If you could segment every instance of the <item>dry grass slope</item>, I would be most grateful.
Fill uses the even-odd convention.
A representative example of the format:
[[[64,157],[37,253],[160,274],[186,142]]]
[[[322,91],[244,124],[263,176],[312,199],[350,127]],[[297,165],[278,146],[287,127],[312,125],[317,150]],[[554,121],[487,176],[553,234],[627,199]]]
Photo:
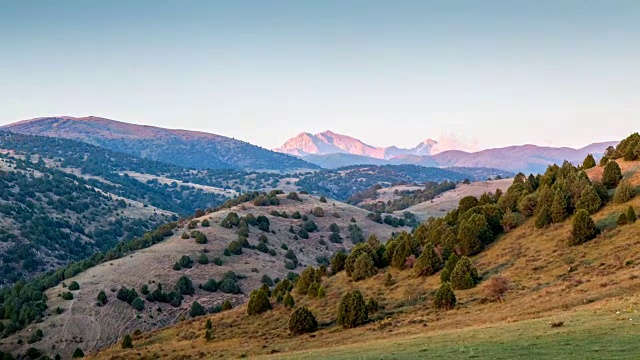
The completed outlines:
[[[77,346],[87,352],[113,344],[126,334],[137,330],[148,331],[178,322],[181,316],[189,317],[188,310],[195,300],[207,307],[222,303],[229,298],[235,305],[243,303],[252,289],[259,287],[262,275],[266,274],[273,278],[285,278],[288,271],[284,266],[284,255],[286,251],[281,248],[282,243],[294,250],[300,264],[296,272],[309,265],[317,266],[316,255],[331,255],[340,247],[351,247],[346,230],[352,216],[367,236],[374,233],[386,239],[395,231],[403,231],[367,219],[367,211],[329,199],[327,203],[322,203],[314,196],[300,195],[302,202],[287,199],[281,194],[279,206],[257,207],[249,203],[230,209],[206,215],[198,220],[209,219],[211,226],[196,228],[207,236],[209,242],[203,245],[195,243],[194,239],[181,239],[181,233],[187,229],[182,227],[170,238],[149,248],[138,251],[127,257],[111,261],[89,269],[65,282],[77,281],[82,288],[74,293],[74,300],[68,301],[62,299],[57,295],[68,290],[59,285],[47,291],[49,309],[43,323],[34,324],[23,331],[3,340],[0,345],[13,353],[24,353],[28,345],[16,345],[18,338],[27,339],[31,331],[42,328],[46,336],[35,345],[51,354],[59,353],[68,358]],[[229,270],[247,276],[239,284],[245,294],[231,295],[219,292],[209,293],[197,288],[195,296],[187,296],[179,309],[166,304],[145,302],[146,307],[140,314],[124,302],[117,300],[115,291],[122,286],[135,287],[139,293],[142,285],[147,284],[152,291],[159,282],[169,292],[181,275],[187,275],[196,287],[211,278],[218,280]],[[269,246],[276,250],[276,257],[246,248],[242,255],[226,257],[222,254],[230,241],[237,239],[237,228],[231,229],[222,228],[219,223],[231,210],[242,216],[249,213],[267,216],[275,233],[264,233],[269,238]],[[298,210],[316,222],[320,231],[311,233],[308,240],[294,240],[288,230],[290,225],[296,226],[302,220],[286,219],[269,215],[270,210],[286,211],[289,215]],[[338,223],[344,240],[344,244],[334,244],[328,241],[330,223]],[[171,266],[183,255],[189,255],[194,261],[193,268],[174,271]],[[210,261],[217,256],[223,259],[223,266],[217,266],[212,263],[201,265],[195,259],[207,248]],[[97,293],[104,289],[110,301],[104,306],[95,306]],[[251,226],[249,242],[256,245],[258,236],[263,232]],[[310,216],[311,209],[321,206],[325,211],[325,217]],[[59,315],[53,313],[57,306],[65,310]],[[325,239],[327,246],[318,244],[321,238]]]
[[[325,299],[311,299],[295,296],[297,304],[308,306],[318,318],[320,330],[310,336],[293,336],[288,333],[287,322],[290,311],[276,305],[274,310],[254,318],[247,317],[243,306],[228,312],[183,322],[175,326],[145,334],[134,340],[134,349],[126,350],[113,346],[94,354],[94,358],[117,359],[145,358],[220,358],[255,357],[282,358],[380,358],[382,353],[397,358],[635,358],[639,356],[635,340],[639,334],[640,280],[638,273],[640,254],[635,250],[640,244],[640,223],[607,229],[595,239],[579,247],[567,247],[566,241],[570,235],[570,220],[541,230],[535,229],[531,220],[513,231],[502,236],[484,252],[472,259],[483,280],[476,288],[455,292],[459,303],[453,311],[436,311],[432,305],[432,297],[439,284],[438,275],[418,279],[411,270],[402,271],[390,270],[396,283],[389,288],[384,286],[385,273],[355,284],[342,273],[323,280],[327,295]],[[356,288],[361,290],[366,298],[375,297],[383,308],[369,324],[348,331],[334,325],[339,299],[343,293]],[[487,301],[485,295],[486,281],[497,274],[510,280],[511,288],[502,302]],[[594,220],[601,225],[625,210],[630,205],[640,209],[640,196],[625,204],[607,206],[594,215]],[[210,343],[204,340],[204,322],[210,318],[214,325],[214,339]],[[563,322],[563,327],[551,328],[550,322]],[[634,173],[626,175],[635,180]]]

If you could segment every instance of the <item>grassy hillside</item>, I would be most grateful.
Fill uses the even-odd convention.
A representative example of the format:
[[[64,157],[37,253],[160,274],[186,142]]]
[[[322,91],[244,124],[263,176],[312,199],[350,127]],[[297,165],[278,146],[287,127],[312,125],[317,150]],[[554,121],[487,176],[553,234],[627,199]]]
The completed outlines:
[[[76,280],[81,288],[73,292],[73,300],[65,300],[58,295],[69,291],[61,284],[46,291],[48,309],[41,323],[32,325],[20,332],[2,341],[2,348],[15,353],[23,353],[30,344],[17,345],[18,338],[26,342],[32,332],[42,328],[45,334],[44,338],[34,345],[52,355],[57,353],[69,357],[77,346],[88,352],[114,343],[124,335],[137,329],[147,331],[178,322],[183,316],[188,318],[191,305],[197,301],[210,311],[229,299],[234,306],[245,302],[250,290],[259,286],[265,275],[272,279],[285,279],[290,271],[297,272],[309,265],[317,266],[340,248],[351,248],[353,240],[347,228],[351,225],[357,225],[365,236],[375,233],[388,239],[394,231],[404,230],[367,220],[368,211],[330,200],[322,203],[317,197],[299,195],[301,201],[288,199],[285,195],[279,195],[280,206],[257,206],[249,202],[201,216],[191,224],[183,222],[173,237],[125,257],[102,263],[64,281],[67,285]],[[171,291],[182,275],[188,276],[196,288],[194,296],[185,296],[180,306],[144,300],[144,309],[137,312],[131,305],[115,298],[120,287],[135,288],[140,295],[145,284],[153,291],[160,283],[166,291]],[[223,255],[230,242],[239,238],[237,226],[231,229],[219,226],[231,211],[243,217],[249,214],[268,217],[269,231],[261,231],[255,226],[249,226],[248,242],[254,248],[244,248],[241,255]],[[224,274],[232,270],[239,278],[240,294],[226,293],[222,291],[210,292],[197,288],[211,278],[221,282]],[[297,210],[317,225],[318,231],[309,232],[309,239],[303,239],[289,232],[291,226],[298,232],[304,220],[291,217]],[[183,239],[181,234],[199,231],[207,237],[207,243],[199,245],[194,238]],[[342,243],[330,242],[329,226],[334,223],[340,228]],[[174,264],[183,256],[189,256],[193,262],[190,268],[173,269]],[[293,270],[286,268],[288,249],[294,254],[298,264]],[[261,234],[267,237],[267,254],[255,248],[259,243]],[[105,305],[96,307],[96,297],[100,291],[104,291],[108,299]],[[324,216],[311,215],[311,210],[318,207],[324,209]],[[273,215],[273,211],[289,213],[287,218]],[[210,263],[204,264],[197,262],[203,255]],[[213,264],[216,257],[222,261],[221,265]],[[202,226],[205,219],[210,223],[208,227]],[[57,314],[56,308],[62,309],[62,314]]]
[[[318,320],[319,330],[310,335],[292,336],[287,325],[292,312],[272,299],[273,310],[260,315],[247,316],[245,305],[221,314],[203,316],[174,326],[134,337],[132,350],[115,345],[95,354],[97,358],[127,359],[133,357],[151,358],[165,354],[171,357],[252,357],[267,356],[275,358],[359,358],[384,354],[398,358],[593,358],[636,358],[638,354],[633,344],[640,332],[636,324],[640,302],[640,278],[637,273],[640,256],[632,250],[640,244],[640,222],[623,225],[616,225],[619,215],[628,211],[629,206],[640,210],[640,196],[622,203],[610,202],[592,214],[592,218],[601,232],[595,238],[575,247],[569,245],[576,233],[572,228],[575,215],[540,227],[538,216],[531,217],[497,238],[471,259],[478,272],[480,283],[467,290],[454,290],[457,303],[453,310],[436,309],[433,300],[441,282],[439,274],[418,277],[415,270],[385,267],[372,277],[355,283],[342,271],[333,276],[321,278],[327,296],[320,299],[307,297],[293,290],[296,307],[308,307]],[[374,298],[379,302],[380,310],[372,314],[369,322],[354,329],[346,329],[336,324],[340,298],[351,289],[360,289],[365,299]],[[570,184],[564,180],[572,179],[574,186],[585,183],[580,174],[566,167],[553,169],[540,183],[544,185],[551,174],[556,174],[550,184]],[[495,301],[492,283],[499,277],[509,286],[501,301]],[[510,208],[516,189],[524,186],[516,181],[516,185],[497,203]],[[206,342],[204,324],[208,318],[213,322],[213,339]],[[634,186],[639,186],[636,173],[630,169],[624,176]],[[595,178],[601,170],[596,168],[588,171]]]

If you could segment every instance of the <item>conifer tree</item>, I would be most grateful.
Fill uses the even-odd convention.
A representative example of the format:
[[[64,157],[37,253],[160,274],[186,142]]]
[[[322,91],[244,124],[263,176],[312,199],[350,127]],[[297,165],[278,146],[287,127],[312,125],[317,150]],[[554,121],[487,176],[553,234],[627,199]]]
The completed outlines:
[[[627,220],[630,223],[634,223],[637,219],[637,217],[635,212],[633,206],[630,205],[627,210],[626,214]]]
[[[615,191],[614,197],[613,199],[615,203],[623,203],[628,201],[635,196],[635,189],[628,180],[622,180],[618,185]]]
[[[584,160],[582,165],[582,169],[585,170],[592,168],[596,166],[596,163],[594,158],[592,154],[588,154]]]
[[[260,290],[255,290],[251,293],[247,308],[247,314],[251,316],[263,313],[271,309],[271,305],[267,295],[264,291]]]
[[[596,190],[593,186],[586,186],[582,191],[578,200],[576,204],[576,210],[582,209],[586,210],[591,214],[592,214],[599,210],[602,204],[602,202]]]
[[[416,273],[420,276],[429,276],[434,274],[442,268],[443,263],[441,259],[435,251],[433,244],[429,242],[423,248],[422,252],[418,258],[414,266]]]
[[[318,324],[316,319],[312,312],[305,307],[300,307],[293,312],[290,318],[289,323],[289,329],[291,333],[299,335],[316,331],[318,327]]]
[[[487,239],[493,237],[485,217],[479,214],[474,214],[461,223],[458,233],[458,238],[461,250],[464,255],[474,255],[480,252],[483,247],[483,243],[488,242]]]
[[[284,298],[283,303],[283,304],[285,307],[290,309],[294,307],[295,306],[295,302],[290,292],[287,292],[287,293]]]
[[[363,280],[372,276],[377,273],[377,269],[368,253],[364,252],[363,251],[357,259],[354,265],[354,269],[352,273],[352,280],[357,281]]]
[[[122,341],[121,346],[123,349],[132,348],[133,348],[133,340],[131,336],[132,335],[126,334],[128,335],[125,335]]]
[[[567,205],[565,197],[563,192],[559,189],[557,189],[554,196],[552,205],[551,210],[551,219],[553,223],[560,223],[566,219],[567,215],[567,210],[566,212]]]
[[[345,294],[342,298],[339,308],[339,312],[337,322],[345,328],[353,328],[365,323],[368,319],[368,310],[363,297],[359,290],[354,290],[353,292]]]
[[[606,165],[603,172],[602,178],[602,182],[604,186],[608,189],[612,189],[616,187],[622,178],[621,170],[618,164],[614,161],[609,161]]]
[[[576,214],[573,220],[572,234],[572,238],[569,242],[570,245],[579,245],[583,243],[596,237],[598,233],[598,229],[586,210],[579,210]]]
[[[478,275],[477,271],[468,257],[463,256],[457,263],[454,269],[451,274],[451,284],[454,289],[469,289],[475,286],[478,279]]]
[[[449,282],[444,282],[441,286],[436,293],[434,300],[434,306],[439,309],[452,309],[456,304],[456,298],[454,293]]]
[[[551,223],[552,219],[551,212],[549,207],[545,205],[539,210],[535,220],[535,227],[538,228],[543,228]]]

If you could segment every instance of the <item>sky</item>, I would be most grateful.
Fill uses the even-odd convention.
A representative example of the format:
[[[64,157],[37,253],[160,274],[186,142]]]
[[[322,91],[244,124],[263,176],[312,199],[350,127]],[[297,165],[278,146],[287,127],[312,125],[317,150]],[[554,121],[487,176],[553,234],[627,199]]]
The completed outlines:
[[[640,1],[555,0],[551,1],[375,1],[305,1],[81,0],[0,0],[0,125],[45,115],[98,116],[134,123],[211,132],[240,139],[271,149],[301,132],[332,131],[353,136],[373,145],[413,147],[422,140],[448,134],[474,139],[484,148],[528,143],[578,147],[595,141],[618,140],[640,129]]]

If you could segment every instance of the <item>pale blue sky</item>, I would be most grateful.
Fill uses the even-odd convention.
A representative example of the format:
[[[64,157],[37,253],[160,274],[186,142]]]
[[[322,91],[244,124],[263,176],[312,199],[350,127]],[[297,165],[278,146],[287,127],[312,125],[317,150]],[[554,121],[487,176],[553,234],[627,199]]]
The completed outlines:
[[[640,1],[226,1],[106,1],[0,0],[0,124],[48,115],[99,116],[135,123],[207,131],[238,138],[272,149],[301,131],[316,132],[328,129],[357,137],[374,145],[412,146],[426,138],[453,131],[477,138],[484,147],[529,143],[578,146],[595,141],[618,139],[640,127]]]

